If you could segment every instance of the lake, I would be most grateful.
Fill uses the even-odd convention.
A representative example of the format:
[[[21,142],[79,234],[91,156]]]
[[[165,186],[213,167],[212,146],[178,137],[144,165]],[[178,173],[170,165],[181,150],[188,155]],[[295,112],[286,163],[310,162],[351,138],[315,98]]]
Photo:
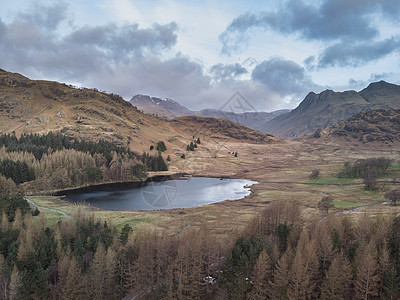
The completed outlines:
[[[150,210],[163,209],[186,208],[200,206],[227,200],[238,200],[250,195],[250,186],[258,182],[242,179],[228,179],[201,177],[181,177],[174,179],[170,179],[167,177],[163,177],[156,180],[149,180],[143,184],[133,183],[109,184],[62,192],[66,200],[75,203],[90,205],[107,210]]]

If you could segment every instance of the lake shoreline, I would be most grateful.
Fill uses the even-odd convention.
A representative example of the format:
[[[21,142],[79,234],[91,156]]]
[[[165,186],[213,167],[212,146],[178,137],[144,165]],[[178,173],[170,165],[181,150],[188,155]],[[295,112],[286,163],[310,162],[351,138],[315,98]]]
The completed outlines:
[[[64,190],[59,192],[55,195],[69,202],[92,206],[103,210],[122,211],[143,211],[160,210],[181,209],[190,208],[222,202],[226,200],[240,200],[247,197],[252,194],[251,187],[260,182],[243,179],[215,177],[191,176],[179,176],[180,174],[175,174],[175,176],[152,176],[145,181],[137,182],[122,182],[105,184],[85,187],[77,189]],[[194,194],[197,195],[195,197],[189,196]],[[136,199],[133,203],[131,199]]]

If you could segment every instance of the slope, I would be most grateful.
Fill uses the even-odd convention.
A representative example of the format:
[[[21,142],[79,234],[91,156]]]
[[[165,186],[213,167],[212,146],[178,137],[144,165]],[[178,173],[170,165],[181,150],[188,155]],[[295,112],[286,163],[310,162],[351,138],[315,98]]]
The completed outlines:
[[[155,116],[142,113],[118,95],[102,93],[95,89],[89,89],[85,88],[79,89],[57,82],[31,80],[21,75],[0,70],[0,133],[15,133],[19,135],[25,133],[46,133],[50,131],[61,132],[68,136],[76,136],[83,139],[95,140],[104,139],[121,146],[128,146],[131,150],[139,152],[148,151],[150,146],[162,140],[168,143],[170,149],[185,149],[186,145],[193,138],[191,133],[199,124],[194,120],[185,122],[185,126]],[[261,133],[249,134],[250,129],[243,126],[238,130],[234,123],[230,121],[223,130],[206,128],[201,134],[211,138],[215,137],[229,139],[235,139],[239,142],[263,142],[270,138],[264,134],[264,139],[259,137]],[[246,134],[232,136],[229,132],[229,127],[236,128],[237,133],[241,129]],[[214,123],[216,127],[220,123]]]

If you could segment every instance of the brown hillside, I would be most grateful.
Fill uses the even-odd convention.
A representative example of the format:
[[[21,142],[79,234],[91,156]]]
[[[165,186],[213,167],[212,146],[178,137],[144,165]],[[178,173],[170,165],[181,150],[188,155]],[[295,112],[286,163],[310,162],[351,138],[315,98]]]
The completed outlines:
[[[170,121],[150,115],[143,114],[128,102],[117,95],[100,92],[95,89],[79,89],[56,82],[31,80],[19,74],[11,73],[0,69],[0,133],[10,133],[14,132],[18,135],[24,133],[46,133],[50,131],[61,132],[69,136],[76,136],[87,139],[105,139],[122,146],[129,146],[132,150],[140,152],[149,150],[149,146],[160,140],[164,140],[169,148],[177,150],[186,148],[186,144],[192,140],[193,131],[201,124],[205,124],[205,130],[199,134],[218,140],[222,138],[229,140],[233,139],[239,142],[263,143],[278,140],[270,136],[229,121],[213,121],[209,118],[204,118],[207,122],[189,118],[174,121]]]
[[[355,142],[359,142],[363,144],[371,143],[392,144],[400,141],[400,110],[373,110],[375,111],[362,112],[346,120],[342,121],[334,126],[323,130],[317,130],[313,136],[314,138],[329,139],[336,139]]]
[[[201,135],[205,135],[218,137],[225,136],[226,138],[230,138],[255,143],[270,143],[275,142],[281,140],[268,134],[263,133],[257,130],[251,129],[245,126],[238,123],[233,122],[227,119],[221,118],[217,118],[193,116],[185,116],[171,120],[172,123],[180,124],[181,126],[185,127],[196,136],[200,134]]]

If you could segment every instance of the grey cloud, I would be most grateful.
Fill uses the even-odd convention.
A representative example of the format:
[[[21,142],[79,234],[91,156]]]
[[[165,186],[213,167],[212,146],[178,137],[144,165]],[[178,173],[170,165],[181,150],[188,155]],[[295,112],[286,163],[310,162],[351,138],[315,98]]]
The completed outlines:
[[[379,32],[371,20],[373,17],[378,18],[384,18],[394,22],[398,22],[400,18],[400,10],[394,0],[383,0],[379,1],[371,0],[358,1],[338,0],[323,0],[313,5],[303,0],[289,0],[283,2],[277,10],[273,11],[265,11],[258,14],[244,14],[234,19],[224,32],[219,37],[222,44],[222,52],[228,54],[242,49],[247,43],[247,32],[252,29],[271,30],[286,35],[296,34],[303,39],[331,41],[333,40],[364,41],[372,39],[378,36]]]
[[[51,30],[47,27],[40,26],[33,22],[31,16],[25,16],[26,20],[19,18],[12,22],[7,24],[0,21],[0,53],[1,51],[0,63],[3,68],[23,72],[27,75],[34,73],[60,78],[62,80],[70,80],[79,81],[102,70],[110,71],[110,65],[122,63],[128,64],[130,60],[137,60],[146,55],[153,55],[162,50],[170,49],[177,42],[177,25],[173,22],[165,25],[155,24],[150,28],[140,28],[136,23],[126,23],[122,25],[111,24],[92,27],[88,26],[76,29],[67,36],[59,36],[55,30]],[[44,9],[42,13],[52,13],[52,9]],[[47,19],[43,15],[43,20]]]
[[[369,79],[367,80],[357,80],[353,78],[349,79],[348,83],[351,88],[356,90],[360,90],[365,88],[368,84],[382,80],[384,80],[391,81],[394,74],[390,72],[385,72],[381,73],[371,73]]]
[[[144,50],[152,52],[156,52],[163,49],[168,49],[175,45],[177,41],[177,37],[176,33],[177,27],[176,23],[172,22],[165,25],[155,24],[150,28],[140,29],[138,24],[125,24],[119,27],[115,24],[111,24],[93,27],[86,26],[75,31],[66,38],[66,42],[86,47],[93,47],[101,49],[108,52],[116,59],[123,57],[127,54],[140,54]]]
[[[317,86],[306,73],[305,69],[293,61],[286,60],[279,58],[274,58],[267,61],[265,61],[256,66],[252,73],[252,79],[263,84],[273,91],[283,96],[294,95],[299,95],[299,96],[312,89],[318,88]]]
[[[248,73],[247,69],[238,63],[232,64],[224,64],[220,63],[215,65],[214,65],[210,68],[210,72],[213,76],[215,81],[228,80],[238,77],[236,76],[239,76]]]
[[[375,42],[367,42],[353,43],[341,42],[327,48],[319,56],[317,64],[317,67],[322,68],[333,66],[339,66],[339,67],[351,65],[352,66],[357,66],[370,61],[379,59],[393,52],[399,50],[400,42],[400,37],[393,37],[391,38]]]
[[[18,14],[18,18],[30,23],[49,29],[53,29],[57,28],[59,24],[66,20],[68,17],[68,10],[69,4],[63,1],[55,1],[50,5],[44,5],[38,1],[32,1],[27,11]]]
[[[204,66],[179,53],[168,59],[161,59],[161,51],[172,49],[177,41],[177,26],[174,22],[167,24],[156,24],[148,28],[142,28],[133,23],[113,24],[75,28],[69,27],[68,35],[61,35],[55,28],[59,25],[46,19],[46,17],[34,17],[29,14],[21,14],[13,21],[5,23],[0,19],[0,67],[10,71],[20,72],[29,77],[54,80],[80,84],[119,94],[128,99],[135,94],[140,93],[172,98],[193,109],[212,108],[220,108],[236,91],[240,91],[257,110],[269,110],[287,107],[289,99],[284,103],[281,98],[299,92],[300,88],[289,84],[289,92],[285,92],[283,86],[284,82],[279,81],[279,68],[285,69],[282,74],[299,84],[310,85],[310,81],[301,67],[283,60],[271,61],[258,65],[251,80],[239,80],[238,76],[247,73],[246,66],[252,67],[258,63],[253,59],[246,60],[243,64],[214,65],[210,71],[210,76],[206,74]],[[51,10],[44,9],[42,14],[48,14]],[[268,78],[272,80],[270,84],[266,83]],[[272,75],[263,72],[271,71]],[[68,14],[63,20],[68,20]]]
[[[393,73],[391,72],[384,72],[382,73],[372,73],[370,76],[370,81],[375,81],[386,80],[390,78],[391,76],[392,78]]]
[[[190,60],[191,59],[178,53],[172,58],[164,61],[155,56],[149,56],[140,60],[133,60],[126,64],[119,64],[113,67],[108,71],[104,70],[88,78],[87,83],[92,86],[100,86],[109,91],[118,90],[119,93],[126,98],[130,98],[135,94],[149,94],[153,96],[166,97],[174,99],[184,99],[191,103],[191,100],[195,101],[199,100],[198,96],[199,92],[210,89],[210,79],[203,71],[203,67],[199,64]]]

